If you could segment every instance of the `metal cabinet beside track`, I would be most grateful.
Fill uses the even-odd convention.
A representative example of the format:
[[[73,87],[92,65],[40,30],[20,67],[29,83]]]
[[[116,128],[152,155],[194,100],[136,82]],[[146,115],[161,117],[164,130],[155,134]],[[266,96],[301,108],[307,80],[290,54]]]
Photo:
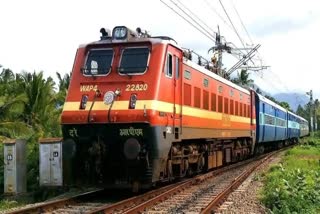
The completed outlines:
[[[26,140],[11,140],[4,143],[4,194],[15,194],[22,193],[26,192]]]
[[[47,138],[45,139],[41,139],[40,142],[39,147],[40,147],[39,151],[40,159],[40,186],[62,186],[63,182],[62,177],[62,139],[60,138]]]

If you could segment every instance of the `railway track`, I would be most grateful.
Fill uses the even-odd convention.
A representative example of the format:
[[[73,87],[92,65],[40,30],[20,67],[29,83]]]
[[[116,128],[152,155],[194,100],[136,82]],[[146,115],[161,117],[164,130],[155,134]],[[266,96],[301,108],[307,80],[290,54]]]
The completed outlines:
[[[236,188],[259,166],[270,158],[275,152],[254,159],[248,160],[222,168],[206,174],[197,176],[193,178],[187,179],[178,183],[155,190],[111,205],[105,205],[89,212],[90,214],[97,213],[180,213],[210,213],[218,208],[224,199]]]
[[[117,200],[105,202],[95,202],[89,199],[104,191],[98,190],[89,192],[72,197],[53,201],[22,209],[9,212],[10,214],[27,213],[85,213],[89,214],[98,213],[183,213],[191,212],[196,213],[210,213],[218,208],[225,198],[236,188],[259,166],[265,162],[273,155],[280,151],[277,151],[257,158],[244,161],[201,175],[197,176],[147,192],[143,194],[122,200]]]
[[[57,214],[62,213],[85,213],[96,208],[97,206],[101,206],[106,203],[104,202],[97,202],[93,200],[100,194],[103,194],[104,190],[102,189],[97,189],[99,190],[95,190],[88,192],[76,195],[77,196],[68,197],[51,201],[41,203],[24,208],[16,210],[9,212],[6,213],[11,214],[30,214],[49,213],[53,213]]]

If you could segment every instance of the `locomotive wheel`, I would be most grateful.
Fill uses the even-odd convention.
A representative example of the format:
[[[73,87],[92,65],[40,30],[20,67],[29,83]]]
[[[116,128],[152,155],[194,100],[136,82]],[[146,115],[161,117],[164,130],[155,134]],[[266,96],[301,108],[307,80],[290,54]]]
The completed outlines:
[[[205,160],[203,156],[201,156],[198,161],[197,166],[197,171],[200,172],[202,171],[205,164]]]
[[[189,163],[187,159],[186,158],[183,162],[183,168],[182,177],[185,177],[189,168]]]
[[[172,180],[173,180],[173,174],[172,165],[172,161],[170,160],[168,160],[167,165],[167,173],[169,181]]]

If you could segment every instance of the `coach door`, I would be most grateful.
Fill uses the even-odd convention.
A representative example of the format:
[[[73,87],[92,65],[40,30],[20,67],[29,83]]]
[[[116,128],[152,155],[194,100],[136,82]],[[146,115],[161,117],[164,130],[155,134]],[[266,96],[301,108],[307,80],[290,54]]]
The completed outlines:
[[[181,76],[182,52],[173,47],[169,46],[168,48],[167,63],[167,69],[171,69],[172,79],[172,85],[173,91],[172,89],[173,103],[173,113],[172,120],[173,128],[172,132],[175,136],[176,139],[179,139],[179,136],[182,132],[182,89]]]

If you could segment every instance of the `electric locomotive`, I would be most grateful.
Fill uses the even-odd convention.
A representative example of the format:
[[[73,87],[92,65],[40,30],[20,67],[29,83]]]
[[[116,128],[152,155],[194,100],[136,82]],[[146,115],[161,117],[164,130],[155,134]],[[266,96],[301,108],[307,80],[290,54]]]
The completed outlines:
[[[76,54],[69,88],[61,118],[63,134],[63,177],[65,185],[100,185],[105,187],[128,188],[147,188],[158,183],[216,168],[226,164],[244,159],[255,153],[255,145],[259,139],[256,135],[256,105],[255,100],[259,98],[254,91],[242,88],[215,74],[210,66],[206,68],[191,61],[189,52],[179,47],[173,39],[165,36],[152,37],[140,29],[133,31],[124,26],[117,26],[111,31],[101,29],[101,40],[79,46]]]

